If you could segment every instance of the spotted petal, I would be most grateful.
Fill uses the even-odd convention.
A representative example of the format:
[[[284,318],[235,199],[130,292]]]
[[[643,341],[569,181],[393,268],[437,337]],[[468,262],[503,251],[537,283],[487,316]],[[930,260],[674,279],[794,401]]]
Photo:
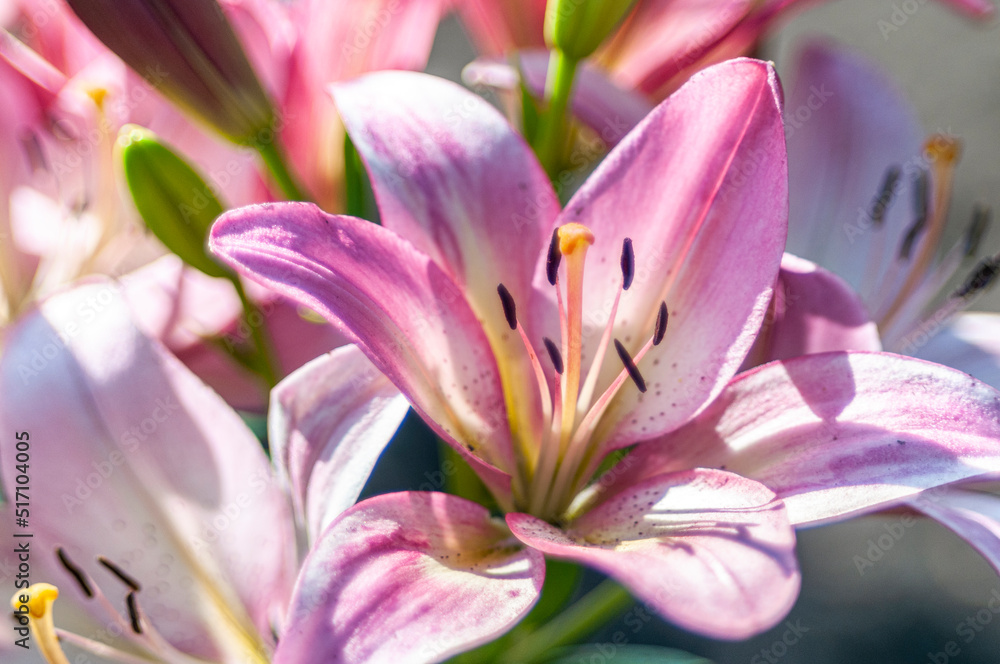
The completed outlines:
[[[705,468],[686,472],[653,477],[617,492],[562,530],[526,514],[508,514],[507,521],[517,538],[545,553],[590,565],[621,581],[633,593],[667,619],[686,628],[716,638],[743,639],[771,628],[786,614],[797,596],[800,580],[794,553],[795,538],[780,500],[762,484],[729,473]]]
[[[956,370],[888,353],[822,353],[769,364],[736,377],[713,404],[682,430],[637,448],[630,466],[608,484],[621,487],[654,474],[696,466],[724,468],[764,483],[784,500],[793,524],[802,525],[834,520],[892,505],[924,489],[957,481],[980,478],[1000,470],[1000,392]]]
[[[288,485],[299,520],[305,526],[309,541],[314,541],[337,516],[355,503],[379,456],[391,439],[410,406],[395,388],[355,346],[345,346],[310,362],[279,383],[272,392],[268,416],[269,440],[276,465]]]
[[[349,510],[327,529],[305,562],[292,602],[289,623],[275,656],[275,664],[303,664],[320,661],[382,664],[439,662],[498,636],[526,614],[538,597],[544,574],[544,559],[539,553],[521,546],[501,523],[494,521],[484,507],[454,496],[439,493],[407,492],[372,497]]]
[[[623,238],[631,237],[635,252],[635,281],[622,297],[614,333],[633,354],[651,337],[659,305],[665,300],[670,312],[665,339],[639,365],[650,391],[644,398],[636,389],[623,389],[605,420],[615,429],[606,433],[620,446],[649,438],[681,425],[716,395],[741,365],[765,314],[781,260],[787,220],[786,165],[778,83],[772,67],[760,61],[740,59],[707,69],[660,105],[612,152],[569,203],[557,223],[579,222],[592,229],[597,241],[589,251],[585,288],[585,348],[592,354],[623,278],[618,268]],[[621,363],[614,356],[605,358],[597,393],[621,371]]]

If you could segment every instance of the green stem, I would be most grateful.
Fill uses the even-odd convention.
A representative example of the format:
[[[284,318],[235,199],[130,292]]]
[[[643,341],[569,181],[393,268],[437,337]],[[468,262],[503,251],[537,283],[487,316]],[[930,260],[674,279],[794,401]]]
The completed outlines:
[[[233,277],[232,281],[240,299],[243,307],[245,322],[250,332],[256,351],[256,362],[257,372],[266,383],[269,389],[274,387],[278,381],[277,365],[263,325],[264,315],[254,303],[250,300],[238,278]],[[255,312],[260,319],[262,324],[254,325],[252,319]]]
[[[498,661],[504,662],[528,664],[546,661],[547,653],[558,647],[577,643],[589,636],[599,627],[621,614],[634,602],[632,596],[614,580],[607,579],[592,590],[549,622],[521,640],[517,645],[506,652]]]
[[[289,169],[282,151],[275,140],[265,142],[263,141],[254,145],[282,193],[288,200],[297,201],[309,201],[310,197],[306,195]]]
[[[570,99],[578,61],[569,57],[561,50],[555,49],[551,52],[546,87],[546,99],[548,106],[542,116],[537,138],[536,149],[540,161],[551,178],[557,172],[565,144],[566,130],[566,113]]]

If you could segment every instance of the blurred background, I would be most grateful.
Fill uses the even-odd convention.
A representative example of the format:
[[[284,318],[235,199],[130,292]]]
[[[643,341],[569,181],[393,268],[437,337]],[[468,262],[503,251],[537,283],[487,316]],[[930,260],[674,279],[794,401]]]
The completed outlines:
[[[783,664],[995,664],[1000,663],[1000,616],[987,607],[1000,605],[1000,577],[964,542],[939,525],[922,519],[907,527],[899,514],[864,518],[799,532],[799,553],[804,576],[801,596],[786,621],[770,632],[743,643],[723,643],[691,636],[635,608],[594,636],[595,650],[580,658],[581,664],[612,662],[622,633],[629,644],[655,643],[680,648],[709,658],[718,663]],[[879,21],[892,25],[893,10],[903,10],[903,0],[840,0],[802,11],[785,24],[764,47],[762,56],[774,60],[780,74],[788,76],[791,57],[804,37],[822,35],[857,50],[884,66],[913,104],[927,133],[944,132],[960,137],[964,148],[956,178],[946,247],[963,231],[977,202],[1000,211],[1000,19],[977,25],[936,3],[925,0],[907,0],[904,23],[889,33]],[[396,461],[385,465],[369,486],[371,492],[417,487],[434,470],[432,441],[422,449],[394,445],[388,452]],[[475,54],[458,22],[450,18],[440,29],[427,71],[455,80]],[[995,289],[977,302],[973,309],[1000,311],[1000,289]],[[1000,253],[1000,230],[995,228],[985,237],[984,252]],[[417,434],[422,425],[410,416],[405,433]],[[407,467],[414,473],[407,478],[391,473]]]

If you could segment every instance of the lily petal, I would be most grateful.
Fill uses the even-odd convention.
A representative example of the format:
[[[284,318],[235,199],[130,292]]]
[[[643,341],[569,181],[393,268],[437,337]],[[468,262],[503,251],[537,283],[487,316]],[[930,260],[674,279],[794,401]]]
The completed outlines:
[[[632,16],[628,18],[617,37],[609,41],[595,56],[605,67],[613,71],[618,82],[624,87],[638,89],[649,95],[669,93],[694,71],[721,59],[706,60],[719,45],[738,28],[759,3],[752,0],[651,0],[639,4]],[[737,50],[731,52],[731,58],[749,51]]]
[[[348,217],[328,215],[311,204],[289,203],[246,207],[223,214],[211,229],[210,248],[223,260],[245,276],[307,306],[356,337],[360,349],[405,395],[430,424],[471,463],[499,497],[509,494],[509,472],[514,466],[504,401],[495,360],[481,326],[456,283],[427,256],[395,234],[372,223]]]
[[[877,293],[900,249],[901,239],[918,216],[912,208],[917,170],[922,166],[923,133],[912,109],[890,79],[864,59],[821,42],[813,42],[802,51],[786,109],[789,161],[796,166],[789,171],[789,253],[808,257],[846,279],[859,293]],[[889,168],[895,166],[902,172],[880,224],[871,213]]]
[[[327,529],[306,560],[293,597],[289,623],[275,655],[275,664],[303,664],[316,661],[386,663],[404,661],[416,664],[437,662],[497,637],[527,613],[538,598],[545,570],[542,554],[519,545],[502,524],[490,518],[488,510],[470,501],[442,493],[406,492],[379,496],[365,501],[347,511]]]
[[[614,333],[633,354],[650,338],[661,301],[669,307],[669,321],[663,343],[651,349],[639,366],[650,387],[649,395],[623,389],[605,419],[614,424],[614,443],[621,445],[653,437],[681,425],[715,396],[740,366],[765,315],[781,259],[787,221],[786,164],[780,105],[781,92],[773,68],[760,61],[740,59],[707,69],[660,105],[610,154],[569,203],[557,223],[580,222],[592,230],[597,240],[588,255],[588,265],[596,266],[585,275],[585,348],[593,353],[622,280],[618,267],[623,237],[631,237],[635,252],[635,278],[630,290],[621,297]],[[618,361],[605,358],[597,394],[623,369]]]
[[[954,487],[940,487],[921,494],[915,498],[908,500],[907,504],[946,526],[968,542],[981,554],[994,569],[1000,572],[1000,497],[994,494]]]
[[[714,403],[685,428],[636,449],[630,466],[608,483],[613,489],[655,474],[694,466],[721,467],[764,483],[784,500],[793,524],[798,526],[840,519],[885,507],[931,487],[1000,472],[1000,392],[954,369],[886,353],[832,352],[775,362],[737,376]]]
[[[561,210],[555,193],[529,147],[498,112],[484,100],[452,82],[426,75],[406,72],[377,72],[331,88],[346,128],[368,168],[383,224],[411,241],[464,286],[475,311],[497,330],[507,328],[495,290],[502,281],[517,301],[526,302],[537,258],[547,246],[551,224]]]
[[[271,394],[271,403],[268,413],[268,436],[273,458],[280,474],[289,486],[298,520],[305,526],[309,541],[314,541],[336,517],[355,503],[379,456],[393,436],[409,408],[409,403],[355,346],[344,346],[305,365],[276,386]]]
[[[764,325],[744,366],[753,366],[771,361],[837,350],[859,350],[878,351],[882,349],[877,326],[871,319],[859,296],[839,277],[811,262],[786,253],[782,259],[774,300]]]
[[[507,406],[516,421],[524,422],[524,431],[539,432],[543,425],[536,379],[519,336],[510,330],[497,296],[497,285],[503,283],[518,304],[529,305],[534,264],[547,245],[551,221],[559,214],[559,203],[547,177],[529,147],[498,112],[483,99],[453,83],[433,76],[408,72],[377,72],[331,88],[346,128],[368,169],[384,226],[408,239],[460,284],[484,329],[496,356],[504,358],[499,367],[508,390]]]
[[[1000,314],[974,312],[961,314],[941,329],[919,330],[911,335],[914,348],[903,348],[904,352],[910,351],[914,356],[961,370],[995,387],[1000,389]]]
[[[234,653],[269,648],[256,634],[269,634],[280,619],[290,594],[295,568],[294,533],[289,505],[272,477],[262,448],[238,415],[173,357],[138,331],[114,281],[97,280],[46,300],[39,309],[23,317],[9,333],[0,363],[0,421],[7,430],[29,432],[32,448],[30,472],[48,488],[32,496],[34,545],[48,553],[59,545],[113,595],[128,590],[94,563],[94,556],[105,555],[144,585],[137,598],[154,627],[177,648],[196,656],[238,656]],[[3,466],[3,484],[10,492],[16,485],[13,464]],[[1,441],[3,455],[14,455],[12,436]]]
[[[550,555],[563,557],[595,567],[618,580],[667,619],[693,631],[716,638],[743,639],[771,628],[789,611],[798,593],[800,579],[794,553],[795,537],[781,502],[766,486],[734,474],[710,469],[698,469],[654,477],[622,490],[599,504],[562,531],[530,515],[517,513],[507,515],[508,526],[520,540]]]

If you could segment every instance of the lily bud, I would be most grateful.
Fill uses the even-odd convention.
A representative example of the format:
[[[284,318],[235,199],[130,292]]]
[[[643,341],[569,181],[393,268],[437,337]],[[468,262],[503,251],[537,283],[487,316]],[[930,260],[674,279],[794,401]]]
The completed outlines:
[[[581,60],[591,55],[611,33],[628,13],[635,0],[548,0],[545,13],[544,32],[546,43],[549,47],[559,49],[568,57],[574,60]]]
[[[109,48],[174,103],[196,116],[234,142],[252,145],[258,133],[270,129],[274,119],[274,110],[220,6],[215,0],[68,0],[68,4],[87,27]]]
[[[168,249],[179,256],[185,263],[212,277],[231,277],[230,273],[217,263],[207,251],[206,241],[211,223],[223,212],[224,207],[204,180],[189,164],[158,140],[152,132],[134,125],[127,125],[119,132],[118,143],[127,183],[134,202],[145,224]]]

